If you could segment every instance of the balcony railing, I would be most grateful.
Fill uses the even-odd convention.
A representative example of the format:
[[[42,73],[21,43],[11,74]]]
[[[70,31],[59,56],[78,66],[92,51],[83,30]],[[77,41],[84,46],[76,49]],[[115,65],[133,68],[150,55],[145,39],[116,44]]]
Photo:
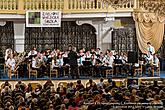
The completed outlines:
[[[64,0],[0,0],[0,13],[6,13],[25,14],[26,10],[60,10],[64,13],[88,13],[105,12],[132,12],[135,7],[136,9],[137,4],[137,0],[129,0],[131,1],[127,4],[125,4],[117,9],[116,10],[110,6],[108,6],[105,4],[100,0]]]

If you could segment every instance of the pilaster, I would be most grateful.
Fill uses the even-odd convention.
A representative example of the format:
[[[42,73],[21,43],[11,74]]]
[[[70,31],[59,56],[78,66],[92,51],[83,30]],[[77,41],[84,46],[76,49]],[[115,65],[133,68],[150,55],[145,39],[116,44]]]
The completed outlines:
[[[14,23],[14,32],[15,46],[15,50],[18,52],[23,52],[24,51],[25,37],[25,33],[24,35],[25,31],[25,23]]]

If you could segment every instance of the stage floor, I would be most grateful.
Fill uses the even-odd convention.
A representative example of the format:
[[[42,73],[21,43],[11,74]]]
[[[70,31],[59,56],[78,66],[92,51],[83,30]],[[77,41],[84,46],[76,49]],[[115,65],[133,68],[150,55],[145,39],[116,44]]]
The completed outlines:
[[[123,85],[127,86],[128,79],[129,80],[138,80],[138,84],[139,84],[143,81],[148,81],[153,83],[154,80],[161,81],[162,78],[158,77],[129,77],[125,78],[112,78],[112,81],[115,81],[117,86],[121,86]],[[48,79],[34,79],[36,80],[32,79],[34,80],[20,79],[12,79],[14,80],[9,80],[7,81],[11,84],[12,90],[18,82],[18,80],[21,80],[24,84],[28,85],[29,83],[33,84],[34,89],[38,83],[39,84],[44,85]],[[78,79],[52,79],[52,83],[54,84],[54,88],[56,88],[60,86],[58,85],[64,84],[66,86],[65,84],[68,83],[73,82],[74,84],[76,83]],[[82,84],[85,86],[89,79],[81,79]],[[96,84],[98,83],[100,79],[98,78],[93,78],[93,81],[97,83]],[[0,87],[2,87],[2,84],[7,80],[2,79],[4,80],[0,80]],[[106,82],[107,82],[107,79],[103,80]]]
[[[142,77],[121,77],[123,76],[117,77],[118,76],[114,77],[108,77],[110,78],[117,83],[118,86],[120,86],[124,84],[125,85],[127,85],[127,81],[130,79],[135,79],[139,80],[138,82],[140,85],[141,81],[150,81],[154,82],[152,81],[157,80],[159,81],[165,78],[165,71],[161,71],[160,76],[161,77],[156,76],[152,77],[147,77],[149,76],[145,75]],[[8,80],[12,87],[13,88],[14,88],[18,81],[19,80],[20,80],[27,85],[27,84],[32,83],[35,85],[37,84],[41,84],[41,85],[45,84],[46,81],[50,79],[49,77],[39,78],[35,79],[37,78],[33,77],[31,79],[27,78],[18,78],[18,79],[14,77],[11,78],[13,79],[10,79],[6,76],[2,77],[1,76],[0,82],[0,86],[7,80]],[[60,82],[74,82],[74,83],[79,79],[71,79],[71,77],[67,78],[69,77],[65,77],[55,78],[55,77],[51,79],[53,83],[55,88],[57,88]],[[92,79],[97,83],[99,82],[100,77],[80,77],[80,80],[81,78],[83,84],[86,85],[87,81],[91,78]],[[107,78],[105,78],[105,81],[107,81]]]
[[[17,79],[16,77],[12,76],[12,77],[10,80],[7,75],[8,74],[5,74],[1,73],[0,81],[12,80],[33,80],[31,81],[36,80],[46,80],[50,79],[48,76],[43,77],[41,78],[37,78],[33,77],[33,76],[29,79],[28,76],[22,77],[24,78],[21,77]],[[67,76],[65,77],[60,77],[56,78],[55,76],[51,78],[51,80],[72,80],[72,78]],[[110,78],[121,79],[125,78],[132,77],[130,76],[123,75],[113,76],[113,78],[111,75],[107,77]],[[92,77],[80,76],[80,79],[85,80],[83,79],[87,80],[85,79],[91,79],[89,78],[94,79],[98,79],[102,76]],[[160,78],[165,78],[165,71],[161,71],[160,74]],[[146,75],[141,76],[143,77],[136,76],[139,78],[144,78],[151,77],[150,75],[149,77],[147,73]],[[155,73],[154,77],[158,77]]]
[[[163,78],[165,78],[165,71],[161,71],[160,73],[160,77]]]

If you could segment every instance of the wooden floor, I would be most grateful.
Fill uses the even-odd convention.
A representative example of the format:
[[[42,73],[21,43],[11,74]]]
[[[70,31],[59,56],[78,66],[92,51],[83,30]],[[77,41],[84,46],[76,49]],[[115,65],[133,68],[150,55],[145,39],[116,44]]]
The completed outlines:
[[[117,86],[121,86],[123,85],[127,86],[127,83],[128,79],[133,79],[134,81],[134,79],[138,80],[139,85],[141,82],[142,81],[150,81],[154,82],[152,81],[156,80],[160,81],[162,79],[159,77],[145,77],[135,78],[137,77],[131,78],[131,77],[129,78],[116,78],[114,79],[113,77],[112,81],[115,81],[117,85]],[[74,80],[68,79],[70,80],[66,79],[62,79],[64,80],[51,80],[54,85],[54,88],[56,88],[60,85],[58,84],[65,84],[71,82],[76,83],[77,80],[76,79]],[[21,80],[24,84],[28,85],[29,83],[33,84],[33,86],[37,85],[38,84],[44,85],[45,84],[47,80]],[[14,88],[18,81],[19,80],[8,80],[8,81],[11,85],[12,89]],[[81,79],[82,84],[85,85],[86,85],[86,84],[89,79]],[[0,88],[2,85],[5,81],[6,80],[0,80]],[[94,79],[93,78],[94,82],[98,83],[99,81],[99,79]],[[107,81],[107,79],[104,80]]]

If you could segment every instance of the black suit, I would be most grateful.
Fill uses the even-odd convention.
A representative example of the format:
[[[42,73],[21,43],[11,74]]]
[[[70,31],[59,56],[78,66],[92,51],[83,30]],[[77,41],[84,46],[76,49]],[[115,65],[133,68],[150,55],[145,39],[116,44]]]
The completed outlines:
[[[77,59],[78,57],[76,52],[72,51],[70,51],[68,55],[70,68],[72,69],[70,71],[73,79],[75,74],[77,78],[79,78],[78,73],[78,64]]]

